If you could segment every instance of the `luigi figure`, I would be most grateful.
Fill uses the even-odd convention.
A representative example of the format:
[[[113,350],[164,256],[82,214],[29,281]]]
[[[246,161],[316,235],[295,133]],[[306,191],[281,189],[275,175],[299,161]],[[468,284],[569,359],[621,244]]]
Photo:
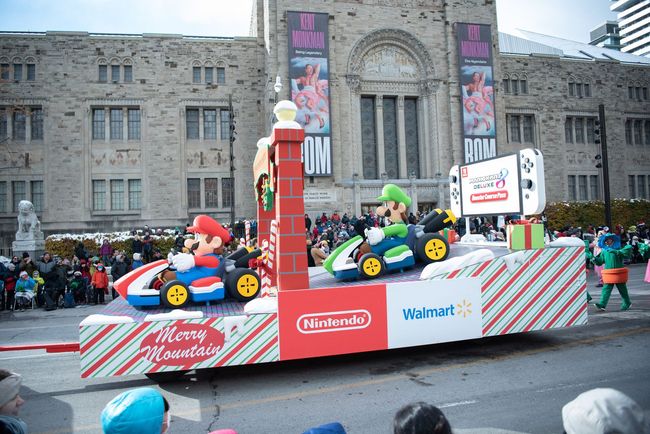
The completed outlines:
[[[629,258],[632,251],[632,246],[628,245],[621,248],[621,242],[618,235],[608,233],[598,239],[598,245],[602,250],[597,256],[593,256],[590,252],[586,256],[596,265],[605,265],[602,274],[604,283],[599,303],[595,303],[595,307],[601,311],[605,310],[615,284],[623,300],[621,306],[621,310],[626,311],[631,307],[631,302],[626,284],[628,275],[628,270],[623,265],[623,258]]]
[[[414,225],[407,225],[408,218],[406,212],[411,203],[411,199],[399,186],[392,184],[387,184],[383,187],[382,195],[376,199],[383,203],[376,210],[378,217],[384,216],[385,227],[381,228],[370,228],[365,230],[366,237],[371,251],[376,254],[389,258],[398,256],[408,250],[412,250],[416,239]]]

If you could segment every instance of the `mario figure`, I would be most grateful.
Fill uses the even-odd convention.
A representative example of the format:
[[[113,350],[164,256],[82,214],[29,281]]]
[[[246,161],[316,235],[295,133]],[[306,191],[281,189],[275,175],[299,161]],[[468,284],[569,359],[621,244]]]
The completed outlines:
[[[180,253],[172,257],[172,265],[176,268],[176,272],[169,270],[164,273],[163,279],[167,281],[176,279],[188,286],[206,286],[222,280],[217,276],[224,245],[230,241],[230,234],[214,219],[206,215],[199,215],[194,220],[192,226],[188,227],[187,231],[195,234],[194,240],[186,240],[186,245],[192,253]]]
[[[389,258],[397,256],[408,250],[412,250],[416,237],[413,229],[413,225],[407,225],[407,216],[406,212],[411,203],[411,199],[399,186],[392,184],[386,184],[382,190],[382,195],[376,199],[383,202],[376,210],[379,217],[383,216],[385,219],[385,227],[381,228],[370,228],[365,230],[366,237],[371,251],[376,254]],[[365,253],[363,248],[359,249]]]

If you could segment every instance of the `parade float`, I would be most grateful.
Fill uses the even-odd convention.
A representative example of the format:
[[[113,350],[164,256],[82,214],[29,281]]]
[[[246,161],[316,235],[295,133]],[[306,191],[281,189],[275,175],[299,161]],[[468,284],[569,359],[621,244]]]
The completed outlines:
[[[277,122],[270,137],[259,140],[252,181],[257,203],[258,241],[261,250],[242,262],[237,277],[228,277],[234,270],[220,270],[220,278],[186,284],[178,280],[180,269],[215,261],[199,259],[152,263],[148,271],[126,275],[115,284],[122,294],[98,315],[90,315],[80,325],[81,377],[100,377],[145,374],[151,376],[197,369],[262,363],[423,345],[586,324],[587,315],[584,247],[553,247],[544,243],[542,227],[524,222],[508,229],[508,243],[448,242],[444,236],[429,237],[434,228],[414,228],[416,238],[428,237],[424,244],[438,251],[433,261],[422,260],[426,255],[411,247],[371,258],[387,272],[376,272],[359,264],[358,246],[336,255],[325,267],[307,268],[303,194],[304,180],[301,147],[305,133],[295,121],[295,106],[286,100],[276,105]],[[537,150],[525,150],[518,153],[451,168],[450,179],[451,210],[435,212],[444,220],[458,217],[497,214],[534,214],[544,209],[543,157]],[[388,238],[405,233],[403,228],[394,228],[380,240],[362,239],[373,246]],[[399,269],[389,270],[385,259],[403,255]],[[394,197],[405,199],[394,192],[378,199],[378,206],[386,206]],[[180,263],[174,275],[163,276]],[[220,232],[214,226],[206,232]]]

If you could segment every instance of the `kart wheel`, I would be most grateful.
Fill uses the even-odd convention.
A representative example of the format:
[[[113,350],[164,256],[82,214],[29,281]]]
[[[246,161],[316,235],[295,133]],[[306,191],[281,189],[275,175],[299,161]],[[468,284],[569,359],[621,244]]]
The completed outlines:
[[[160,297],[163,305],[169,308],[182,308],[190,302],[189,291],[185,284],[178,280],[173,280],[165,283],[160,290]]]
[[[377,254],[371,253],[367,253],[362,256],[359,261],[358,265],[358,269],[361,276],[368,279],[372,279],[381,276],[385,271],[385,265],[383,260]]]
[[[448,257],[450,250],[448,242],[444,237],[436,233],[426,233],[418,240],[416,249],[418,256],[423,263],[427,264],[444,260]]]
[[[239,301],[244,302],[252,300],[259,294],[261,286],[260,278],[256,272],[250,269],[244,268],[237,268],[226,275],[226,288],[229,296]]]

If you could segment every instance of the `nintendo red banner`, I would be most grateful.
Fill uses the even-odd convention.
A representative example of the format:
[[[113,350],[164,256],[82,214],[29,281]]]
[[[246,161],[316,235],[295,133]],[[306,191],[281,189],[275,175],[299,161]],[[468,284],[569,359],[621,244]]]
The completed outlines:
[[[386,289],[384,284],[289,291],[279,291],[278,300],[280,346],[280,360],[296,359],[387,349]]]

